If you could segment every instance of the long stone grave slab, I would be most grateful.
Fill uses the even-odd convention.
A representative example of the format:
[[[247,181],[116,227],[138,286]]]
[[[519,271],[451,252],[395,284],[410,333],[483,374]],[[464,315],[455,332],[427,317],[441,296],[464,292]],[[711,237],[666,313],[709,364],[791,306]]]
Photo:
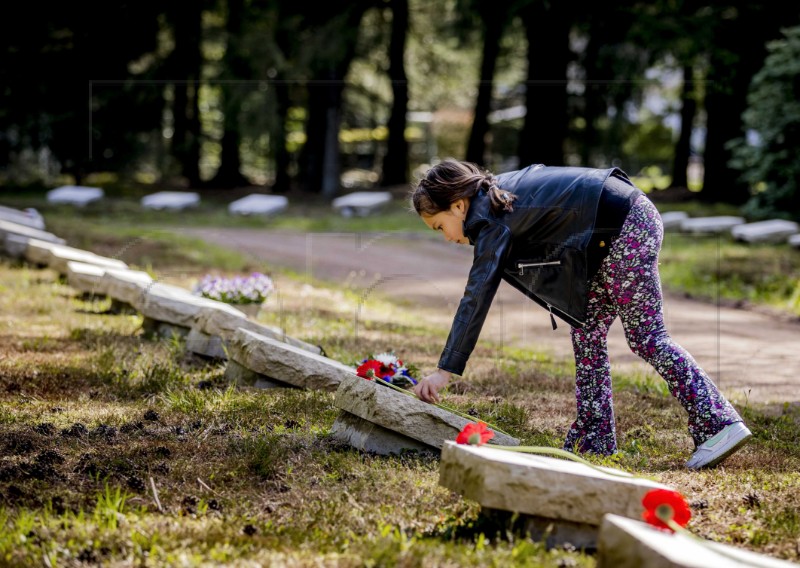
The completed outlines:
[[[355,192],[336,198],[332,202],[333,209],[345,217],[350,217],[357,216],[364,217],[382,208],[391,201],[392,197],[390,192],[374,192],[367,191],[363,192]]]
[[[65,240],[51,233],[16,223],[0,220],[0,241],[4,253],[14,258],[24,258],[30,240],[35,239],[40,241],[60,244],[64,244]]]
[[[739,225],[731,229],[731,235],[735,240],[751,243],[776,243],[783,242],[792,235],[798,233],[798,224],[787,220],[775,219]]]
[[[31,239],[28,244],[25,256],[28,261],[35,264],[47,266],[63,275],[67,274],[67,262],[75,261],[107,268],[127,269],[127,264],[120,260],[106,257],[84,250],[64,245]]]
[[[40,230],[45,230],[45,225],[44,220],[40,213],[34,208],[27,208],[23,210],[16,209],[0,205],[0,220],[6,221],[26,226]]]
[[[229,304],[195,295],[188,290],[173,285],[155,282],[145,287],[143,293],[133,299],[131,305],[144,316],[143,327],[146,333],[161,336],[169,336],[176,334],[181,337],[185,337],[189,332],[199,312],[206,307],[245,316]]]
[[[98,292],[103,293],[112,299],[112,308],[127,307],[133,308],[134,303],[145,294],[147,290],[154,282],[151,276],[147,272],[133,270],[111,269],[104,269],[104,274],[100,283]]]
[[[682,232],[694,234],[717,234],[729,231],[735,227],[746,223],[745,218],[734,216],[712,216],[710,217],[701,217],[689,218],[682,221],[680,227]]]
[[[92,202],[104,198],[104,192],[102,188],[69,185],[56,188],[47,192],[46,197],[48,202],[59,204],[67,204],[82,207]]]
[[[404,451],[420,449],[420,445],[430,450],[439,449],[449,440],[454,440],[469,420],[437,406],[430,404],[381,384],[359,377],[353,373],[342,380],[336,392],[335,403],[343,412],[336,420],[332,429],[333,436],[361,450],[382,454],[400,453]],[[519,445],[518,439],[497,432],[492,441],[500,445]]]
[[[294,346],[314,354],[321,354],[320,348],[289,336],[282,329],[263,324],[231,312],[209,308],[205,308],[198,312],[194,324],[186,338],[186,348],[190,351],[210,358],[227,359],[227,353],[228,345],[238,329],[244,329]]]
[[[280,212],[284,210],[288,207],[288,198],[284,196],[275,195],[251,194],[228,204],[228,213],[242,215],[272,215]]]
[[[201,200],[198,193],[192,192],[161,191],[145,196],[141,199],[140,203],[143,208],[158,210],[171,210],[176,211],[197,206]]]
[[[601,471],[580,463],[552,457],[512,452],[492,448],[488,445],[480,446],[460,445],[448,440],[442,449],[439,484],[479,503],[484,513],[505,522],[515,514],[521,516],[521,529],[535,540],[546,539],[546,544],[551,547],[568,543],[579,548],[596,549],[599,526],[607,512],[626,517],[640,518],[643,510],[641,500],[647,492],[653,489],[669,489],[660,483],[631,476],[622,471],[606,468]]]
[[[604,518],[599,533],[597,568],[784,568],[799,567],[796,564],[711,541],[697,542],[693,538],[659,529],[640,521],[608,513]]]
[[[263,388],[276,387],[292,387],[316,390],[335,391],[341,382],[350,377],[356,377],[354,369],[337,361],[246,329],[238,328],[230,340],[228,346],[228,360],[225,377],[231,381],[243,386],[255,386]]]
[[[103,267],[93,264],[74,261],[67,261],[66,277],[68,285],[77,290],[84,293],[96,296],[105,296],[105,293],[101,292],[105,270]]]
[[[680,230],[683,221],[689,218],[688,213],[681,211],[672,211],[668,212],[660,213],[663,225],[665,231]]]

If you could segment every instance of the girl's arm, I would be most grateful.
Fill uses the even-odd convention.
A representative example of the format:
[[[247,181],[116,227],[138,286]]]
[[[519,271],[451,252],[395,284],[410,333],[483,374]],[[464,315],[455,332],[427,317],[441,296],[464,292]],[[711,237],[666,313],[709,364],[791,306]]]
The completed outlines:
[[[474,258],[463,297],[456,312],[450,333],[437,367],[441,370],[460,375],[463,371],[470,355],[473,350],[501,279],[503,264],[510,248],[511,238],[510,230],[504,225],[493,220],[486,220],[475,241]]]

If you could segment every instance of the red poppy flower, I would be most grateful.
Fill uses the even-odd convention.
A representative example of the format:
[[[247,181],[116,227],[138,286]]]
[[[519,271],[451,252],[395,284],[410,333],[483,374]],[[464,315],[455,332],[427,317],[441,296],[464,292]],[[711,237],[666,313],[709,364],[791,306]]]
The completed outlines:
[[[660,528],[672,531],[673,529],[666,524],[666,520],[672,520],[681,527],[685,527],[688,523],[691,517],[691,511],[684,497],[679,493],[672,490],[656,489],[648,492],[641,501],[644,508],[643,518],[647,523]]]
[[[486,427],[488,426],[483,422],[479,422],[477,423],[470,423],[466,424],[463,430],[457,436],[456,441],[458,444],[483,445],[494,436],[494,432]]]
[[[379,375],[380,371],[382,365],[380,361],[374,360],[367,360],[357,367],[357,375],[364,378],[368,380],[372,380]]]

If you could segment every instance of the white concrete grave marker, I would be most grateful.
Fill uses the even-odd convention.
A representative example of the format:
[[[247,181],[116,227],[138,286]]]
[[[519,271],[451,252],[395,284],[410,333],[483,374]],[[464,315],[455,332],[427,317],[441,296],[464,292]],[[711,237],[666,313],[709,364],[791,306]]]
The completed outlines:
[[[701,543],[690,537],[662,530],[640,521],[608,513],[604,518],[599,532],[597,562],[597,568],[791,568],[799,565],[727,545],[706,540]]]
[[[0,220],[7,221],[40,230],[45,230],[44,220],[40,213],[35,208],[27,208],[23,210],[19,210],[0,205]]]
[[[380,209],[391,201],[391,193],[387,192],[355,192],[334,199],[332,202],[333,209],[345,217],[351,217],[355,216],[364,217]]]
[[[63,275],[67,275],[67,264],[70,260],[107,268],[126,269],[128,265],[120,260],[106,257],[84,250],[59,244],[31,239],[28,244],[25,256],[28,261],[32,263],[46,266]]]
[[[663,225],[665,230],[679,230],[683,221],[689,218],[688,213],[681,211],[672,211],[668,212],[660,213]]]
[[[199,311],[194,323],[186,339],[186,348],[190,351],[210,358],[227,359],[227,351],[230,341],[238,329],[244,329],[286,343],[315,354],[321,354],[320,348],[286,335],[283,330],[257,322],[230,312],[207,308]]]
[[[745,242],[754,243],[774,243],[783,242],[790,236],[798,233],[798,224],[794,222],[786,220],[775,219],[739,225],[731,229],[731,234],[734,239]]]
[[[329,358],[246,329],[239,328],[230,340],[228,346],[228,362],[226,368],[226,378],[243,386],[253,386],[261,388],[290,387],[330,391],[336,390],[342,380],[350,376],[355,376],[355,370],[339,362]]]
[[[509,518],[515,513],[524,517],[524,528],[536,541],[546,536],[548,547],[568,542],[577,547],[591,549],[596,547],[598,529],[605,513],[613,513],[632,518],[641,518],[643,510],[642,499],[649,490],[670,488],[656,482],[631,476],[619,470],[605,468],[601,471],[580,463],[558,458],[494,449],[487,445],[479,446],[461,445],[449,440],[442,449],[439,484],[479,503],[486,514]]]
[[[131,305],[144,316],[143,327],[147,333],[162,336],[169,336],[173,334],[183,337],[187,335],[199,312],[204,308],[210,308],[225,311],[245,317],[243,313],[226,303],[197,296],[193,294],[188,290],[173,285],[161,283],[152,283],[144,288],[143,293],[134,299]]]
[[[140,201],[143,208],[157,210],[171,210],[176,211],[197,206],[200,201],[200,197],[198,193],[194,192],[185,192],[163,191],[144,196]]]
[[[735,226],[745,224],[745,218],[733,216],[713,216],[711,217],[701,217],[689,218],[682,221],[680,227],[682,232],[695,234],[706,233],[718,234],[729,231]]]
[[[102,293],[112,299],[112,311],[120,311],[134,309],[133,304],[146,293],[147,289],[153,284],[153,278],[147,273],[142,271],[115,269],[105,269],[99,286],[98,293]]]
[[[4,254],[16,258],[20,258],[24,257],[30,240],[35,239],[41,241],[59,244],[65,243],[65,240],[51,233],[16,223],[0,220],[0,242]]]
[[[104,196],[104,192],[102,188],[69,185],[60,187],[49,191],[46,196],[48,202],[53,203],[74,205],[82,207],[92,202],[102,199]]]
[[[430,450],[439,449],[449,440],[454,440],[469,420],[442,408],[424,402],[412,395],[399,392],[389,387],[353,374],[343,379],[336,393],[335,405],[345,412],[336,419],[332,429],[334,436],[360,450],[382,454],[400,453],[405,450],[414,450],[424,448]],[[492,442],[502,445],[519,445],[518,439],[497,432]]]
[[[288,200],[285,196],[256,194],[251,194],[228,204],[228,213],[242,215],[272,215],[285,210],[288,206]]]
[[[97,265],[74,261],[67,261],[66,276],[68,285],[77,290],[84,293],[94,295],[106,295],[101,291],[105,269]]]

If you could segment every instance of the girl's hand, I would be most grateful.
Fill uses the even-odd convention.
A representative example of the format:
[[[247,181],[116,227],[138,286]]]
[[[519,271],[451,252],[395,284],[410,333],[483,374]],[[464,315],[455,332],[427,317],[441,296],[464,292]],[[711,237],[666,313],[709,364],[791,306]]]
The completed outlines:
[[[419,382],[414,388],[414,392],[420,400],[430,403],[439,403],[438,391],[447,386],[450,380],[451,373],[438,368],[435,372],[423,378]]]

